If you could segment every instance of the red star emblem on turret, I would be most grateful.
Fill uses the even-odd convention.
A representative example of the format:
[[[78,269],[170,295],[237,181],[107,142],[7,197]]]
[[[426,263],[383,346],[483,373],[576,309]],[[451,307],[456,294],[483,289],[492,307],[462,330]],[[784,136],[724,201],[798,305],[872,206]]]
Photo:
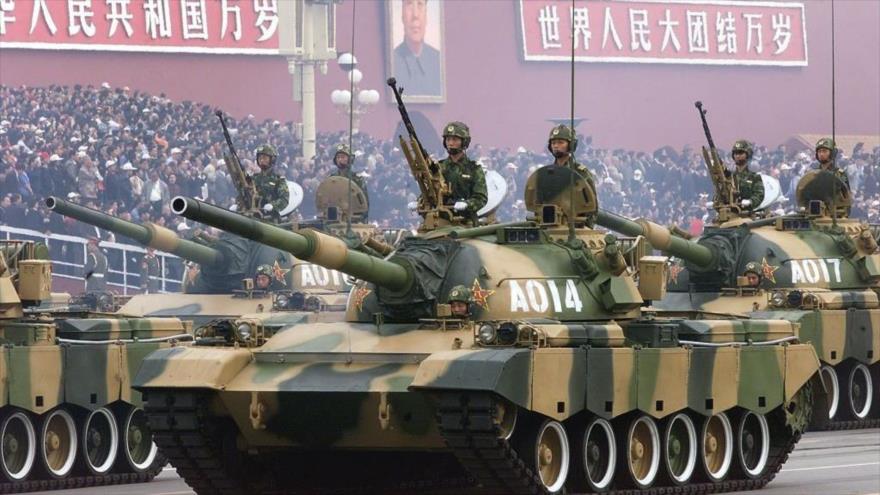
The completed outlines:
[[[355,289],[354,296],[354,303],[356,307],[359,312],[363,310],[363,305],[365,298],[373,291],[365,286],[360,286]]]
[[[286,269],[282,267],[277,260],[276,260],[272,269],[274,278],[279,282],[287,286],[286,275],[289,271],[290,273],[290,268]]]
[[[762,258],[762,273],[763,277],[773,283],[776,283],[774,273],[780,267],[771,265],[767,262],[766,258]]]
[[[676,262],[670,265],[669,266],[669,278],[672,283],[677,283],[678,277],[680,273],[684,270],[683,266]]]
[[[483,289],[480,284],[477,278],[475,278],[471,289],[473,302],[486,310],[489,310],[488,298],[496,292],[493,290]]]

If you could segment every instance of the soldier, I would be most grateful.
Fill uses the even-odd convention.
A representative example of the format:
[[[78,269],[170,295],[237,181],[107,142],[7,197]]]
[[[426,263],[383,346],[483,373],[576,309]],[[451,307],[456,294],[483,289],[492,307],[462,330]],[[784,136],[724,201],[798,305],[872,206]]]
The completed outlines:
[[[254,279],[254,285],[255,289],[265,291],[277,290],[281,288],[277,283],[273,276],[273,271],[271,266],[267,264],[262,264],[257,267]]]
[[[257,205],[268,215],[280,219],[280,212],[288,205],[289,197],[288,185],[285,179],[272,170],[278,155],[275,147],[269,144],[264,144],[257,149],[256,158],[260,171],[252,177],[257,191],[260,196],[262,205]]]
[[[745,269],[743,273],[747,280],[747,286],[750,287],[756,288],[760,285],[762,278],[762,272],[760,264],[753,261],[746,264]]]
[[[831,138],[821,138],[816,144],[815,151],[815,157],[818,162],[819,169],[828,171],[834,173],[846,186],[849,190],[850,184],[846,172],[842,169],[836,167],[835,159],[837,154],[836,142]]]
[[[107,259],[103,252],[99,246],[99,240],[97,236],[90,236],[88,239],[86,261],[83,269],[86,282],[86,292],[101,292],[106,290],[106,283],[105,276],[107,269]]]
[[[140,288],[147,294],[159,293],[159,287],[160,265],[157,257],[153,248],[147,248],[147,251],[140,264]]]
[[[352,165],[354,156],[347,144],[340,143],[336,146],[336,150],[334,155],[333,162],[337,167],[337,170],[330,175],[332,176],[349,177],[349,169]],[[363,177],[351,170],[351,179],[363,192],[368,206],[369,202],[368,190]],[[366,213],[362,221],[367,221]]]
[[[548,140],[548,149],[554,157],[554,163],[550,166],[564,167],[568,167],[577,173],[579,177],[587,182],[594,191],[596,190],[595,185],[595,181],[591,173],[586,167],[575,160],[573,155],[577,147],[577,139],[574,130],[570,127],[560,123],[552,128]],[[588,225],[592,226],[595,221],[595,216],[591,216],[587,220]]]
[[[736,169],[733,174],[734,183],[738,192],[738,196],[737,200],[744,211],[750,211],[760,205],[764,198],[764,191],[763,180],[759,174],[750,170],[749,165],[753,155],[753,149],[751,143],[742,139],[735,142],[732,149],[731,154],[736,166]]]
[[[447,299],[453,317],[460,318],[468,318],[470,314],[471,291],[466,287],[462,285],[456,285],[450,291]]]
[[[446,125],[443,133],[444,147],[448,153],[448,157],[439,162],[443,176],[450,189],[450,195],[444,199],[444,204],[451,205],[456,212],[469,220],[472,224],[476,224],[478,220],[477,212],[487,203],[488,197],[485,174],[481,166],[467,157],[465,151],[469,146],[471,139],[468,126],[462,122],[454,121]]]

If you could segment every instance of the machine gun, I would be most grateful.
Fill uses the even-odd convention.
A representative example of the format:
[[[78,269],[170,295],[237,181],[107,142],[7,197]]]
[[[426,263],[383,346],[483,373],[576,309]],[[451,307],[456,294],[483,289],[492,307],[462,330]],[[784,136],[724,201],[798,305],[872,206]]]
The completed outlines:
[[[738,215],[739,207],[734,200],[737,196],[736,185],[729,172],[724,165],[719,155],[710,131],[706,117],[707,111],[703,109],[702,102],[696,101],[695,106],[700,114],[703,128],[709,147],[702,146],[702,154],[707,165],[715,192],[713,204],[719,215],[718,221],[722,222],[727,220],[731,213]]]
[[[407,160],[414,178],[420,189],[419,211],[425,218],[425,225],[427,229],[438,224],[430,221],[444,219],[448,222],[452,220],[454,215],[448,205],[444,204],[444,199],[449,197],[450,190],[446,183],[438,164],[434,162],[419,140],[402,98],[403,88],[398,88],[396,78],[390,78],[386,81],[394,93],[399,112],[409,135],[409,143],[403,136],[399,137],[401,148]]]
[[[260,216],[260,197],[252,178],[246,173],[239,159],[226,124],[225,119],[221,110],[217,110],[215,113],[219,119],[221,124],[226,142],[229,149],[229,154],[224,154],[224,160],[232,182],[238,192],[237,203],[239,209],[242,213]]]

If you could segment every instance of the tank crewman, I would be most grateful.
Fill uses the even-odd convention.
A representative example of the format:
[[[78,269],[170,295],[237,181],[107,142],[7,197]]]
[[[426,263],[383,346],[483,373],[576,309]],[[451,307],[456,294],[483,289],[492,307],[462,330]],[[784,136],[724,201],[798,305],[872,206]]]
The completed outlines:
[[[349,169],[352,165],[354,160],[354,156],[348,145],[341,143],[336,146],[333,161],[338,169],[330,175],[332,176],[349,177]],[[360,175],[351,170],[351,175],[350,179],[362,190],[369,207],[369,199],[368,190],[364,178]],[[367,221],[366,213],[362,221]]]
[[[262,264],[257,267],[254,279],[254,286],[255,290],[268,291],[280,289],[275,281],[273,277],[273,271],[271,266],[267,264]]]
[[[754,172],[749,169],[749,165],[753,155],[753,149],[751,143],[742,139],[736,141],[732,148],[731,154],[735,164],[736,168],[733,174],[734,183],[738,194],[737,200],[744,211],[750,211],[759,206],[764,198],[764,188],[763,181],[759,173]]]
[[[88,239],[86,259],[83,270],[86,283],[86,292],[102,292],[106,290],[106,282],[105,277],[108,263],[105,255],[99,246],[99,240],[97,236],[90,236]]]
[[[762,278],[762,269],[760,264],[753,261],[746,264],[745,269],[743,273],[747,280],[747,286],[750,287],[756,288],[760,285]]]
[[[548,149],[554,157],[554,161],[553,166],[564,167],[568,167],[574,171],[595,190],[595,181],[590,171],[583,165],[577,162],[574,157],[574,153],[577,148],[577,139],[574,130],[570,127],[560,123],[552,128],[548,140]],[[591,226],[595,224],[595,216],[587,219],[587,223]]]
[[[140,264],[140,287],[146,294],[154,294],[159,292],[160,285],[159,281],[160,271],[160,264],[153,248],[148,248]]]
[[[256,189],[261,199],[260,207],[268,216],[279,218],[279,214],[289,203],[289,192],[286,180],[273,170],[278,154],[276,148],[269,144],[264,144],[256,150],[256,160],[261,172],[254,174],[252,178]]]
[[[815,157],[818,162],[818,169],[829,171],[835,174],[846,186],[849,190],[850,184],[846,172],[842,169],[836,167],[835,161],[837,153],[836,142],[831,138],[826,137],[818,140],[815,147]]]
[[[470,315],[471,291],[466,287],[462,285],[457,285],[451,289],[448,295],[447,301],[450,306],[452,317],[465,319],[469,317]]]
[[[444,205],[451,205],[456,212],[469,220],[472,224],[476,224],[478,220],[477,212],[487,204],[488,197],[485,174],[482,168],[479,164],[467,157],[466,151],[471,141],[471,137],[468,126],[462,122],[454,121],[447,124],[442,135],[444,147],[448,153],[448,157],[439,162],[443,176],[450,190],[450,195],[444,199]]]

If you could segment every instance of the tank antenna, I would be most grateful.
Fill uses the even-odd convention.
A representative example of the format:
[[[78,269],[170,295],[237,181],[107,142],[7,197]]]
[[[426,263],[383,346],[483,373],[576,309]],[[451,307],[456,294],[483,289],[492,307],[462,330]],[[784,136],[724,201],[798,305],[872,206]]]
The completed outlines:
[[[350,239],[352,236],[351,223],[352,201],[352,170],[354,165],[355,155],[353,147],[353,140],[354,104],[355,97],[354,92],[355,79],[352,72],[354,68],[349,72],[350,88],[348,141],[349,163],[347,168],[348,190],[347,202],[348,201],[346,220],[346,238]],[[355,59],[355,38],[356,16],[356,6],[358,2],[352,1],[351,49],[350,51],[353,62]]]
[[[570,165],[573,165],[575,158],[575,151],[577,140],[574,124],[575,99],[575,30],[573,16],[574,18],[575,0],[571,0],[571,11],[570,20],[571,24],[570,39],[571,46],[570,63],[570,126],[572,137],[569,145],[570,151]],[[575,166],[570,166],[569,203],[568,224],[569,236],[568,241],[572,244],[576,238],[574,216],[574,174],[577,173]]]
[[[831,14],[831,100],[832,122],[832,141],[834,149],[831,152],[832,170],[837,168],[836,119],[836,67],[835,44],[835,15],[834,0],[831,0],[830,4]],[[838,190],[837,180],[833,180],[832,185],[831,210],[832,210],[832,226],[837,227],[836,197]]]

